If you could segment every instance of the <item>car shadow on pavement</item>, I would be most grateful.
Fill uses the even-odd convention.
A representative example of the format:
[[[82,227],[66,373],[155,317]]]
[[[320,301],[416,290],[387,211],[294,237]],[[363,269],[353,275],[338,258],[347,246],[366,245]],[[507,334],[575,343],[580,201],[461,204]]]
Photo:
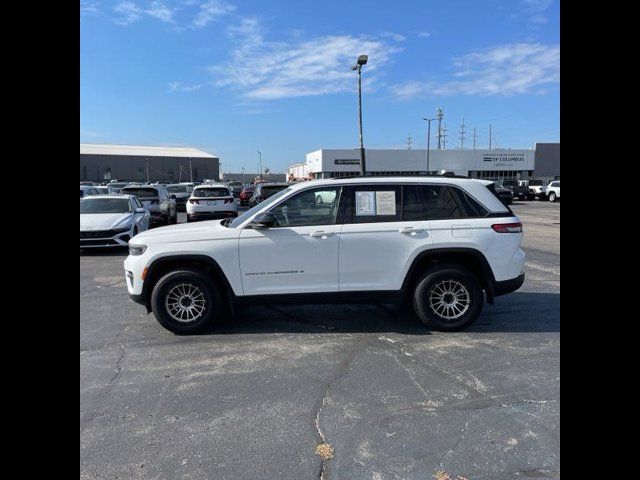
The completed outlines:
[[[392,332],[408,335],[430,335],[430,329],[419,320],[408,305],[368,304],[333,304],[293,306],[272,304],[268,306],[248,307],[237,313],[236,318],[217,325],[205,334],[312,333],[370,333]],[[464,332],[560,332],[560,293],[516,292],[510,295],[497,298],[495,305],[485,305],[483,312],[476,322]]]

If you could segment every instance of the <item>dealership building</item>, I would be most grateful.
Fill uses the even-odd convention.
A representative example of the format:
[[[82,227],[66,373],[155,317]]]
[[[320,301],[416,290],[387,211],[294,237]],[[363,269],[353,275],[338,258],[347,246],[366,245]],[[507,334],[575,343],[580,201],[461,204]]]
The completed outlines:
[[[428,157],[426,149],[402,150],[370,149],[366,150],[366,169],[368,175],[421,175],[432,174],[444,169],[459,175],[492,180],[507,179],[524,179],[538,177],[553,179],[560,177],[560,143],[552,144],[536,144],[536,149],[446,150],[430,150]],[[288,170],[289,177],[297,179],[310,178],[317,179],[359,175],[360,171],[359,149],[322,149],[307,153],[305,162],[292,165]],[[537,172],[536,165],[544,165],[544,171]]]
[[[115,179],[130,181],[168,181],[172,182],[211,179],[217,180],[219,176],[219,157],[194,148],[178,147],[115,145],[80,144],[80,180],[99,182]]]

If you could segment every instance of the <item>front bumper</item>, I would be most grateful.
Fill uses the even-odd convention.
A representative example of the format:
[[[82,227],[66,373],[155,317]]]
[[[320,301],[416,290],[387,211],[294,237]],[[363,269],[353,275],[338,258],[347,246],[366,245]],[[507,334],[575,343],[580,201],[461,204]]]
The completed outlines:
[[[115,247],[126,247],[131,237],[131,230],[129,229],[123,232],[115,233],[111,231],[80,231],[80,248],[92,248]]]
[[[525,274],[523,271],[518,277],[511,279],[503,281],[498,281],[494,282],[493,289],[493,296],[499,296],[511,293],[519,289],[523,285],[525,278]]]

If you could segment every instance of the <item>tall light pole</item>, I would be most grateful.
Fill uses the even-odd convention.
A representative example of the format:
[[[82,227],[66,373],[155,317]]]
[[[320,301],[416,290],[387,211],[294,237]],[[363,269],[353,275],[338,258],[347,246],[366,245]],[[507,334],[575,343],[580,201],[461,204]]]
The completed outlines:
[[[259,151],[256,152],[259,154],[259,169],[260,177],[261,181],[263,179],[262,174],[262,167],[261,152]]]
[[[357,60],[357,63],[351,69],[357,71],[358,75],[358,99],[359,121],[359,129],[360,151],[360,172],[362,176],[366,175],[366,171],[365,154],[363,143],[362,112],[362,97],[361,76],[361,72],[362,66],[366,65],[368,59],[368,55],[360,55]]]
[[[424,118],[423,116],[423,120],[427,121],[428,125],[427,140],[427,174],[429,174],[430,162],[430,129],[431,121],[438,119],[436,118]]]

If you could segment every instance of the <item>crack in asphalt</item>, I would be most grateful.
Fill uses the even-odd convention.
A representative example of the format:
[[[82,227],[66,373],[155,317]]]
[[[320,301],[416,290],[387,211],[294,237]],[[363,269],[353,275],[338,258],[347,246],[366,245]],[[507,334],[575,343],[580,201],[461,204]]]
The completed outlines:
[[[121,353],[115,365],[115,373],[109,380],[105,386],[105,391],[101,397],[100,396],[101,400],[94,410],[91,416],[87,419],[81,422],[81,426],[86,425],[92,422],[98,415],[99,410],[102,405],[106,400],[106,397],[112,386],[115,381],[120,374],[122,370],[121,364],[126,354],[126,350],[123,344],[120,344]]]
[[[347,354],[341,361],[332,376],[326,381],[322,396],[317,399],[314,405],[313,410],[315,413],[312,424],[314,435],[320,443],[329,445],[326,441],[326,437],[320,426],[320,415],[329,394],[330,389],[333,384],[347,375],[350,368],[357,357],[366,347],[368,343],[366,336],[362,336],[356,341],[352,345]],[[327,471],[327,459],[322,458],[320,469],[317,477],[321,480],[325,480],[325,474]]]
[[[471,412],[468,417],[462,430],[454,446],[445,452],[440,459],[439,464],[440,470],[444,470],[443,466],[443,462],[446,456],[453,454],[460,444],[464,437],[464,435],[468,428],[469,423],[474,412]]]

